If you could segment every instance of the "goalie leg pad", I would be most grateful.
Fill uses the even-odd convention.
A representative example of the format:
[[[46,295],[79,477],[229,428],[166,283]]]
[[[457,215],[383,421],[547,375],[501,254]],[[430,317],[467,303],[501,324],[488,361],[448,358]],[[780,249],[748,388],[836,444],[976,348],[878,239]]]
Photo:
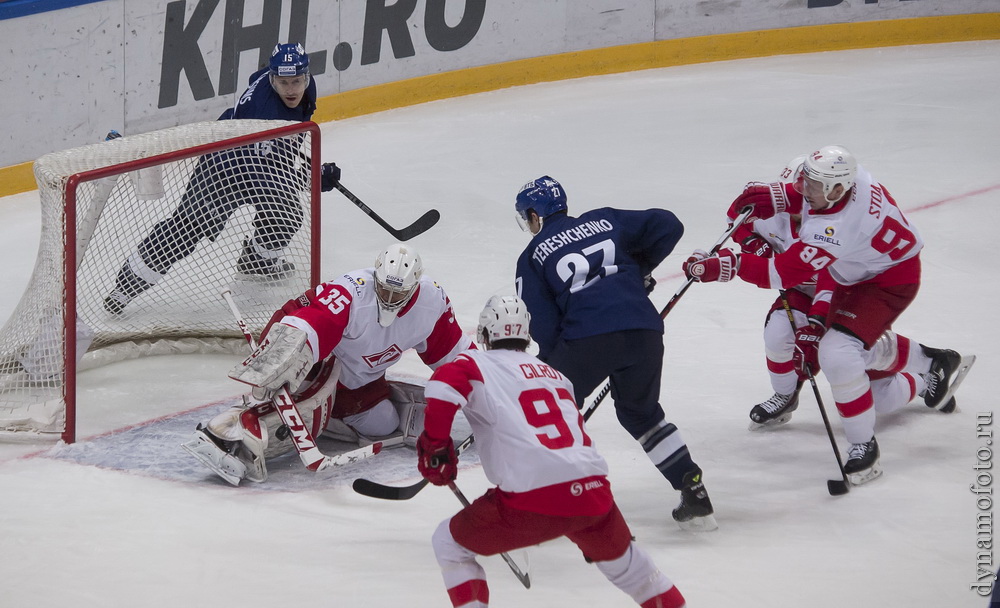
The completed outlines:
[[[424,416],[426,405],[423,386],[403,382],[391,381],[389,383],[391,394],[391,400],[398,413],[400,422],[399,429],[402,433],[405,445],[415,447],[417,439],[424,429]]]
[[[344,417],[342,421],[357,432],[359,436],[359,444],[367,445],[380,439],[388,437],[397,432],[399,427],[399,420],[397,412],[391,401],[384,398],[373,407],[358,414]]]

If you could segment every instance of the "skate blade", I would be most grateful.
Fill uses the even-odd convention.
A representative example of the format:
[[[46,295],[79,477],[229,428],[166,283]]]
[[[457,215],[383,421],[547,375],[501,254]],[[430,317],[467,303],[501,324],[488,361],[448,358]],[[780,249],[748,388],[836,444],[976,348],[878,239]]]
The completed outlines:
[[[683,522],[678,521],[677,524],[682,530],[694,532],[702,532],[713,531],[719,528],[713,513],[702,517],[696,517]]]
[[[751,420],[750,424],[748,426],[748,430],[754,432],[776,427],[781,426],[789,422],[792,416],[791,413],[786,413],[776,418],[764,423],[758,423]]]
[[[210,440],[199,434],[191,440],[180,446],[200,462],[230,484],[237,487],[246,474],[246,467],[236,458],[223,452]],[[224,454],[220,459],[219,453]]]
[[[975,355],[963,356],[946,394],[935,409],[942,411],[950,401],[970,370],[976,359]],[[951,412],[956,411],[952,408]]]
[[[882,475],[883,471],[879,464],[877,463],[869,469],[857,473],[847,474],[847,477],[852,486],[859,486],[874,480]]]

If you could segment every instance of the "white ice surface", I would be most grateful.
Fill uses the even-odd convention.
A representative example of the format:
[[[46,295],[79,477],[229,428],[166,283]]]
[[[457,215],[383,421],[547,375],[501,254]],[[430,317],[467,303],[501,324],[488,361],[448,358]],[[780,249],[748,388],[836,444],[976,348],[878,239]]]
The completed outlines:
[[[708,534],[685,534],[669,518],[677,497],[614,418],[613,406],[604,404],[588,426],[608,462],[618,502],[640,542],[685,594],[691,607],[974,607],[988,604],[969,589],[976,580],[976,502],[968,487],[976,481],[976,416],[993,410],[998,389],[996,217],[1000,194],[1000,42],[975,42],[742,60],[541,84],[431,103],[323,125],[324,158],[342,166],[344,183],[392,224],[404,225],[432,206],[443,213],[438,226],[416,240],[429,274],[445,285],[466,331],[489,295],[511,290],[515,258],[527,241],[512,219],[513,194],[528,180],[547,173],[564,183],[574,212],[601,206],[670,208],[684,221],[688,232],[658,272],[654,303],[662,306],[681,283],[679,263],[691,249],[709,246],[724,229],[723,212],[747,180],[772,180],[789,159],[829,143],[846,144],[891,192],[925,239],[922,291],[895,329],[923,343],[977,354],[980,359],[958,395],[959,412],[945,416],[916,403],[877,422],[885,476],[838,499],[827,495],[825,480],[837,477],[835,460],[810,391],[790,424],[772,433],[747,432],[749,406],[770,395],[760,339],[761,322],[773,295],[745,284],[695,285],[668,317],[662,402],[703,469],[721,528]],[[353,493],[349,477],[308,479],[285,491],[229,487],[205,474],[184,480],[158,475],[129,461],[183,461],[180,449],[141,441],[150,421],[235,397],[240,388],[225,378],[231,356],[168,356],[121,363],[80,374],[79,451],[118,461],[118,466],[92,466],[58,457],[50,444],[0,444],[0,606],[444,606],[448,603],[428,539],[436,525],[459,507],[449,491],[431,487],[406,503],[379,502]],[[632,606],[565,540],[530,549],[533,588],[524,591],[498,558],[484,558],[495,606]],[[38,237],[37,193],[0,199],[0,319],[10,315],[31,273]],[[324,275],[367,266],[390,237],[337,192],[323,195]],[[471,497],[488,487],[479,467],[463,469],[458,482]],[[846,447],[825,380],[819,384],[842,450]],[[105,435],[134,426],[130,449]],[[410,356],[399,369],[425,377],[426,371]],[[415,468],[382,481],[414,483]]]

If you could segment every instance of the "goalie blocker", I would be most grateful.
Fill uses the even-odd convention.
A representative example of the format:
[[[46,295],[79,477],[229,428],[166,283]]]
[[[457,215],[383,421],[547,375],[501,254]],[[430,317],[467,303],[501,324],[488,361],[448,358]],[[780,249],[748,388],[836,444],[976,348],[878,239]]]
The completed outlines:
[[[403,445],[414,446],[423,428],[425,401],[422,386],[402,381],[384,381],[386,394],[381,391],[350,391],[342,388],[338,396],[339,361],[329,360],[316,366],[294,398],[304,422],[315,438],[321,436],[366,447],[379,442],[384,447]],[[232,485],[238,485],[244,479],[259,483],[267,480],[267,461],[294,450],[292,435],[282,422],[272,402],[254,402],[250,396],[244,396],[244,403],[224,411],[205,424],[199,425],[190,441],[181,446],[208,468]],[[367,395],[388,402],[398,416],[399,423],[395,432],[387,436],[371,437],[360,434],[342,419],[330,417],[336,401],[365,399]]]

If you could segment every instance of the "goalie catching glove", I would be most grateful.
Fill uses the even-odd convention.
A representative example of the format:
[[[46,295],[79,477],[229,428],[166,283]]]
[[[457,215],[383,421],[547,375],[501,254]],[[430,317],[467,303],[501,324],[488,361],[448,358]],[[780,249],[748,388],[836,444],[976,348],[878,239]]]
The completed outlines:
[[[304,331],[292,326],[276,323],[269,330],[256,350],[245,360],[230,371],[229,377],[254,387],[253,394],[254,398],[263,401],[270,399],[281,387],[287,384],[290,392],[295,393],[301,386],[314,363],[313,356]]]
[[[702,282],[728,282],[736,276],[739,268],[739,256],[728,249],[721,249],[717,254],[711,255],[702,250],[695,250],[682,265],[682,269],[687,277],[692,280]]]
[[[452,439],[448,437],[444,439],[437,439],[430,437],[425,431],[419,436],[416,446],[418,461],[418,469],[422,476],[431,483],[440,486],[447,485],[457,479],[457,455]]]

